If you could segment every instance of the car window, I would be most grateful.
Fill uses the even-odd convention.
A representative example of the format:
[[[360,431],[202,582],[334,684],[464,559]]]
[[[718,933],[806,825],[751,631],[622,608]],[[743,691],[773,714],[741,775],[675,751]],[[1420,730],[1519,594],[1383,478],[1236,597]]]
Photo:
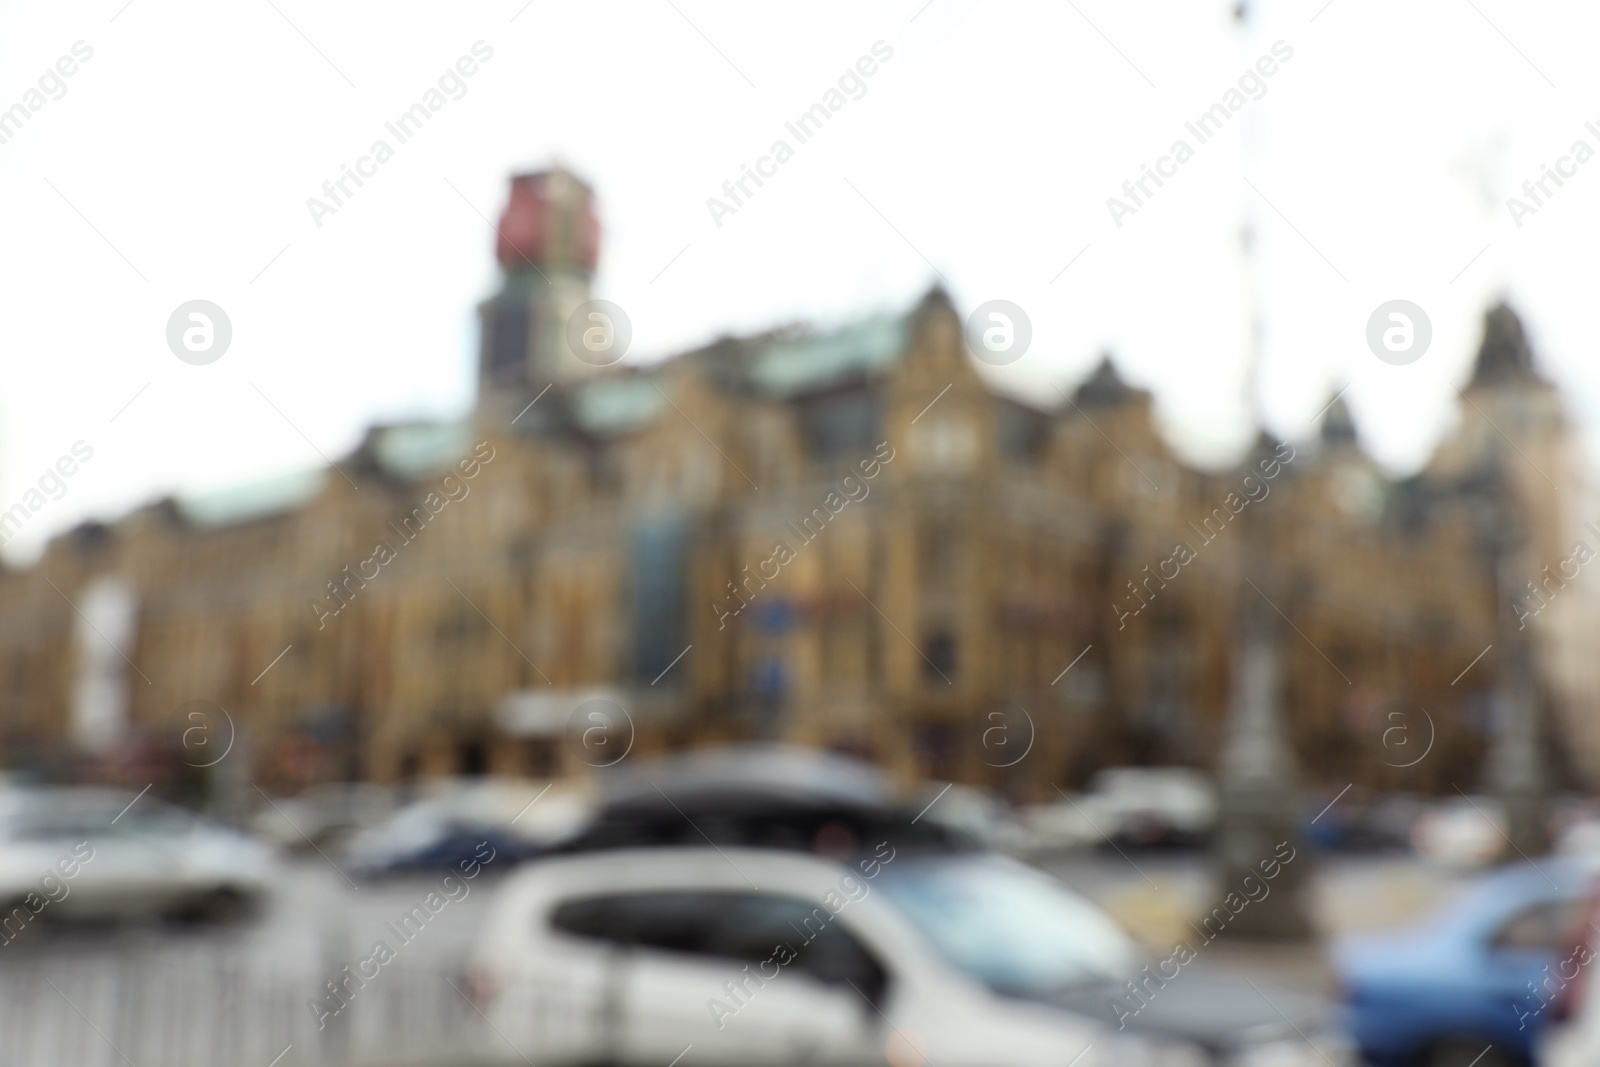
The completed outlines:
[[[853,985],[875,1000],[870,990],[880,989],[886,976],[875,958],[837,920],[829,910],[797,898],[766,894],[738,894],[728,896],[711,948],[712,953],[756,964],[786,958],[780,947],[794,954],[792,965],[829,984]]]
[[[693,954],[709,954],[718,902],[714,895],[683,892],[658,892],[611,895],[569,900],[558,906],[551,917],[551,927],[561,931],[622,946],[643,947]]]
[[[1494,935],[1492,942],[1496,948],[1527,951],[1560,952],[1569,949],[1579,940],[1578,932],[1585,919],[1586,902],[1581,899],[1543,902],[1523,909],[1504,922]]]
[[[1048,996],[1087,985],[1121,981],[1136,969],[1137,947],[1103,910],[1041,872],[997,856],[972,859],[903,862],[886,871],[879,887],[945,960],[998,992],[1029,996]]]
[[[639,947],[767,966],[762,973],[771,974],[774,967],[794,967],[830,984],[853,985],[875,1003],[886,982],[886,973],[873,955],[826,909],[796,897],[760,893],[675,891],[615,894],[569,900],[560,904],[550,916],[553,929],[622,946]]]

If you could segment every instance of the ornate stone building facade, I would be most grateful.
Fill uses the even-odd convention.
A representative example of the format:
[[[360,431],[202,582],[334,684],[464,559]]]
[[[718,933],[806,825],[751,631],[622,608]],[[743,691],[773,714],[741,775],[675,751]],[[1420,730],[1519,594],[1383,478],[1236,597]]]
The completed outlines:
[[[1259,443],[1235,471],[1189,469],[1158,436],[1150,396],[1123,383],[1108,360],[1064,401],[1032,406],[995,394],[967,354],[959,315],[939,290],[912,309],[824,333],[793,330],[722,340],[649,367],[617,365],[571,338],[592,324],[589,285],[600,243],[589,190],[568,172],[517,177],[496,245],[504,281],[483,306],[479,409],[464,424],[380,426],[335,467],[205,498],[165,501],[55,538],[38,564],[0,574],[0,740],[13,767],[84,749],[110,759],[139,741],[184,746],[201,711],[214,746],[232,738],[249,779],[281,787],[342,776],[579,772],[632,753],[714,739],[780,738],[864,753],[906,774],[963,780],[1042,799],[1104,765],[1140,761],[1210,765],[1222,735],[1239,598],[1262,597],[1284,621],[1284,705],[1302,764],[1320,781],[1423,790],[1476,781],[1492,730],[1499,619],[1484,538],[1491,504],[1518,516],[1528,565],[1566,558],[1571,508],[1545,481],[1576,485],[1554,390],[1539,379],[1513,314],[1493,311],[1457,432],[1422,476],[1392,484],[1360,450],[1342,401],[1331,404],[1316,441]],[[1544,632],[1540,673],[1555,730],[1595,713],[1595,686],[1581,651]],[[1574,771],[1592,775],[1598,752],[1584,739]]]

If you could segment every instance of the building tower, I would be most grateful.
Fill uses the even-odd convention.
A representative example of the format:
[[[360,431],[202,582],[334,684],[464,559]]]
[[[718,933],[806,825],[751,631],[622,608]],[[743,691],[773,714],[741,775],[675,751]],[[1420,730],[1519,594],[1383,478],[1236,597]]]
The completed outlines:
[[[599,249],[599,225],[590,188],[569,171],[558,168],[513,176],[509,199],[497,225],[496,258],[503,272],[500,289],[480,306],[479,411],[492,417],[512,418],[547,387],[593,374],[598,368],[575,357],[566,344],[567,319],[588,299]]]

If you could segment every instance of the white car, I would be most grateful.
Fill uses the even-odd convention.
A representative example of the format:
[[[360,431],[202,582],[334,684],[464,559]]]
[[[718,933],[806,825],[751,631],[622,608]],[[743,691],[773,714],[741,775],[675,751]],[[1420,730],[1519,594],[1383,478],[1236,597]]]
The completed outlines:
[[[1501,856],[1506,847],[1508,823],[1503,804],[1493,797],[1448,799],[1417,817],[1411,828],[1411,842],[1414,850],[1422,858],[1454,870],[1469,870],[1485,866]]]
[[[1116,767],[1098,771],[1089,781],[1087,791],[1026,810],[1021,818],[1027,835],[1026,851],[1039,852],[1070,850],[1099,844],[1106,841],[1143,845],[1160,843],[1199,844],[1215,829],[1219,807],[1216,786],[1203,771],[1179,767]]]
[[[295,796],[272,800],[259,808],[250,821],[250,827],[256,835],[282,849],[312,851],[315,847],[331,851],[340,847],[349,836],[390,816],[397,806],[396,790],[390,787],[361,782],[333,782],[313,786]]]
[[[1089,796],[1096,810],[1104,813],[1105,824],[1100,827],[1108,833],[1141,843],[1169,840],[1187,842],[1200,841],[1214,829],[1219,809],[1216,787],[1207,775],[1195,769],[1174,767],[1121,767],[1105,769],[1095,774],[1089,782]]]
[[[1196,1067],[1220,1061],[1241,1066],[1325,1067],[1349,1062],[1338,1046],[1301,1042],[1286,1025],[1251,1027],[1249,1043],[1221,1050],[1153,1030],[1125,1030],[1063,1005],[1077,989],[1114,988],[1119,977],[1136,975],[1137,948],[1103,912],[1039,871],[993,853],[911,855],[882,845],[874,856],[845,865],[812,855],[759,849],[673,848],[618,850],[540,861],[518,871],[500,887],[473,955],[468,989],[513,1063],[531,1060],[543,1067],[584,1062],[663,1067],[681,1058],[694,1065],[891,1063],[895,1067],[1100,1067]],[[1204,978],[1191,980],[1189,993],[1200,993]]]
[[[273,880],[275,858],[269,849],[239,833],[146,795],[101,788],[8,789],[0,793],[0,937],[8,943],[36,918],[76,917],[111,918],[166,916],[220,920],[241,917],[263,897]]]
[[[1012,854],[1026,851],[1033,840],[1029,830],[1019,823],[1004,802],[986,791],[965,785],[929,783],[910,799],[909,807],[920,814],[917,820],[946,827],[965,836],[983,847]]]

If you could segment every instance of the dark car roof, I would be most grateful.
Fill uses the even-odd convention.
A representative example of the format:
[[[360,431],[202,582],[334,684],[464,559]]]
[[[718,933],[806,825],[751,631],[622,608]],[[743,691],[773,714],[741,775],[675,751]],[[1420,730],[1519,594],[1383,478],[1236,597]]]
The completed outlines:
[[[591,824],[555,850],[562,853],[638,847],[723,845],[818,852],[844,859],[888,840],[898,847],[937,851],[965,851],[977,846],[968,836],[932,821],[922,821],[898,799],[888,774],[870,764],[835,754],[773,744],[746,744],[698,751],[622,768],[602,780],[599,812]]]

